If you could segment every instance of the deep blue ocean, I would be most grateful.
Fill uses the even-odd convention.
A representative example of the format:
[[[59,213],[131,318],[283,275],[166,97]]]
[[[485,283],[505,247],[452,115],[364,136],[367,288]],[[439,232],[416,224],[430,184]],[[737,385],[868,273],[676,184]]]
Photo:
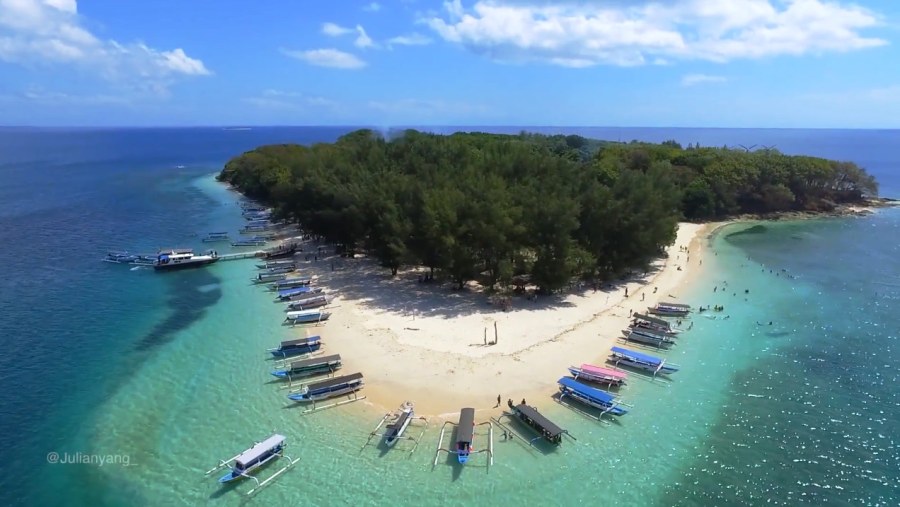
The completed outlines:
[[[132,484],[111,483],[91,468],[48,465],[48,451],[89,449],[107,404],[127,380],[153,361],[182,332],[201,320],[223,297],[217,270],[196,270],[180,276],[145,276],[99,261],[111,248],[151,252],[162,246],[200,246],[198,236],[222,224],[224,203],[204,192],[196,182],[219,170],[230,157],[262,144],[330,142],[352,128],[301,128],[212,129],[0,129],[0,306],[0,451],[0,503],[8,505],[159,504]],[[712,240],[723,259],[715,276],[754,288],[734,326],[706,330],[729,334],[721,340],[743,341],[741,366],[721,380],[726,394],[690,455],[647,480],[659,505],[898,505],[900,501],[900,342],[900,209],[887,209],[869,217],[733,226]],[[883,196],[900,198],[900,131],[743,129],[539,128],[512,127],[483,129],[498,132],[572,133],[600,139],[661,141],[669,139],[710,146],[773,146],[783,152],[855,161],[878,178]],[[127,420],[121,430],[153,435],[155,421]],[[503,501],[503,488],[492,488],[484,503]],[[455,128],[428,128],[447,133]]]

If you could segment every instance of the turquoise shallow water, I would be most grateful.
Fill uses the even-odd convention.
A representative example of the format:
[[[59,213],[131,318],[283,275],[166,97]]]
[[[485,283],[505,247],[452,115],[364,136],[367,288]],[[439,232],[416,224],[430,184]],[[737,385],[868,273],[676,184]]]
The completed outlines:
[[[737,448],[757,460],[744,466],[793,463],[788,456],[766,458],[772,451],[753,444],[754,432],[714,446],[737,421],[726,421],[737,407],[751,402],[755,411],[763,411],[779,386],[773,377],[760,384],[746,381],[760,362],[784,355],[800,325],[811,323],[790,309],[815,290],[796,279],[771,273],[740,246],[740,239],[767,235],[731,235],[735,225],[714,238],[703,279],[681,297],[695,305],[723,304],[725,312],[694,315],[693,328],[667,356],[684,368],[669,382],[650,382],[636,377],[622,394],[636,406],[629,415],[606,427],[552,403],[549,390],[545,399],[530,400],[579,439],[555,449],[531,450],[496,436],[496,461],[489,473],[482,467],[460,467],[443,457],[432,471],[431,462],[438,434],[436,424],[427,431],[417,452],[408,458],[396,449],[386,454],[372,446],[359,452],[367,432],[380,417],[380,410],[360,404],[302,417],[297,408],[287,408],[283,392],[267,378],[271,366],[263,351],[288,333],[277,324],[282,314],[268,294],[248,284],[252,261],[224,262],[205,272],[177,275],[178,290],[188,294],[216,291],[221,298],[188,327],[178,332],[117,389],[116,393],[100,408],[90,439],[91,452],[113,454],[128,451],[135,466],[90,471],[99,486],[85,501],[122,504],[191,503],[240,504],[249,484],[222,490],[213,478],[202,478],[202,471],[274,429],[287,435],[301,464],[258,496],[268,502],[308,502],[316,506],[343,503],[381,504],[401,494],[417,498],[420,505],[443,505],[451,498],[481,504],[502,500],[551,504],[593,501],[598,495],[613,495],[627,505],[760,501],[768,497],[745,475],[728,478],[733,482],[720,493],[693,490],[702,482],[737,470],[727,457]],[[198,185],[223,203],[233,196],[205,180]],[[216,226],[238,215],[235,206],[223,205]],[[490,406],[490,400],[472,400],[475,406]],[[592,488],[573,487],[588,482]]]
[[[159,244],[201,247],[196,235],[213,230],[234,230],[241,223],[234,194],[209,178],[227,156],[266,137],[225,142],[210,134],[212,141],[182,140],[177,154],[117,153],[129,143],[103,142],[103,154],[75,164],[76,155],[55,149],[23,171],[49,166],[43,201],[22,199],[30,185],[16,181],[4,188],[0,227],[8,248],[1,253],[9,276],[2,277],[0,335],[8,353],[0,357],[2,449],[13,451],[0,465],[0,500],[9,505],[229,505],[265,503],[320,505],[410,503],[424,505],[517,503],[556,505],[614,499],[622,505],[896,505],[898,486],[897,334],[900,263],[896,242],[900,213],[890,209],[869,218],[732,226],[716,236],[695,284],[679,298],[695,305],[725,304],[717,319],[695,314],[692,329],[667,356],[684,368],[667,384],[634,380],[622,393],[635,408],[617,423],[604,427],[553,403],[549,397],[529,400],[579,439],[555,449],[532,450],[497,438],[495,467],[459,467],[444,460],[432,471],[431,462],[438,431],[432,424],[412,458],[397,450],[359,449],[382,410],[359,403],[306,417],[285,406],[283,392],[270,383],[264,349],[290,333],[277,324],[283,314],[265,293],[249,285],[252,261],[223,262],[204,270],[165,275],[96,262],[106,248],[155,249]],[[275,429],[289,436],[290,452],[303,458],[299,465],[248,503],[241,495],[249,485],[224,490],[202,472]],[[46,463],[50,451],[127,455],[132,466]],[[44,244],[38,257],[19,245]],[[494,400],[472,400],[474,406],[491,407]],[[0,170],[21,168],[12,161]]]

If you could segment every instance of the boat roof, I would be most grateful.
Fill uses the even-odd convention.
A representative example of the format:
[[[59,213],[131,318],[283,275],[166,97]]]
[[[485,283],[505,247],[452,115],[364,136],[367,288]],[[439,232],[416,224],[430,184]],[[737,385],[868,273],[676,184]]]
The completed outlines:
[[[254,445],[254,446],[240,454],[234,461],[243,465],[257,459],[262,455],[269,451],[276,446],[283,443],[286,437],[279,434],[274,434],[265,440]]]
[[[474,434],[474,424],[475,408],[462,408],[460,412],[459,422],[457,434],[457,442],[472,442]]]
[[[307,386],[310,391],[331,387],[360,380],[364,377],[362,373],[353,373],[355,374],[346,375],[325,380],[320,382],[312,383]]]
[[[690,305],[674,303],[666,302],[660,302],[656,305],[659,307],[668,307],[672,308],[689,309],[691,308]]]
[[[635,319],[641,320],[669,328],[670,324],[669,322],[663,319],[643,314],[637,314],[637,313],[633,315]]]
[[[622,371],[609,368],[600,367],[588,364],[581,364],[581,370],[586,373],[596,375],[600,375],[614,378],[623,379],[623,380],[627,378],[627,373]]]
[[[411,413],[406,411],[401,411],[397,419],[392,423],[388,425],[389,428],[396,429],[400,429],[406,421],[408,419],[411,417]]]
[[[291,311],[286,314],[287,318],[296,318],[311,315],[317,315],[322,313],[321,309],[313,309],[309,310],[305,310]]]
[[[277,292],[279,297],[291,296],[297,294],[301,294],[312,290],[308,287],[295,287],[293,288],[284,289]]]
[[[548,433],[550,438],[557,437],[565,431],[559,427],[538,412],[536,408],[523,404],[519,404],[514,408],[519,412],[532,420],[533,423],[540,427]]]
[[[576,392],[590,398],[597,399],[605,403],[611,403],[615,400],[614,396],[604,391],[588,386],[569,377],[562,377],[557,383],[571,389]]]
[[[291,363],[291,369],[296,369],[323,364],[327,364],[341,361],[341,357],[338,353],[334,355],[331,355],[317,358],[313,358],[294,362]]]
[[[651,364],[658,364],[662,362],[660,358],[639,352],[619,347],[612,347],[612,352],[620,354],[632,358],[647,362]]]
[[[299,345],[303,345],[317,342],[321,339],[319,335],[315,335],[310,337],[298,339],[283,341],[281,343],[281,348]]]

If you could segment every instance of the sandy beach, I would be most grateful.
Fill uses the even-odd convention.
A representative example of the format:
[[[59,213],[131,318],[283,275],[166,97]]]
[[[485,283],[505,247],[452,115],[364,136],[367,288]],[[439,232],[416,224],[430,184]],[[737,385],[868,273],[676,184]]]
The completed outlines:
[[[367,402],[389,411],[405,400],[414,400],[420,415],[454,415],[461,406],[472,406],[480,410],[493,410],[499,393],[505,407],[505,399],[542,398],[556,392],[556,381],[567,372],[565,367],[587,363],[602,365],[629,320],[629,310],[641,313],[661,299],[678,303],[682,288],[702,262],[705,240],[718,224],[680,223],[675,242],[668,249],[668,258],[658,260],[648,274],[595,290],[592,286],[577,287],[565,294],[535,298],[514,297],[508,312],[493,304],[485,294],[473,290],[453,291],[450,284],[418,283],[422,270],[408,270],[393,278],[388,271],[366,258],[347,259],[335,255],[299,256],[304,275],[318,277],[317,283],[334,295],[331,320],[319,326],[297,327],[297,335],[321,334],[328,353],[342,354],[345,373],[361,371],[365,376]],[[314,244],[305,245],[305,252],[317,251]]]

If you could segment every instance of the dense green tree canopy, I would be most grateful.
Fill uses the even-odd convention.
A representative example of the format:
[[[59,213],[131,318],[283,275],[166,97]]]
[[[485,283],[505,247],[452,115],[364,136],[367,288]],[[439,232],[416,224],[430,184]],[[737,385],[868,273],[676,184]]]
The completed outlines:
[[[330,144],[263,146],[231,159],[218,178],[275,207],[280,216],[298,221],[309,232],[339,244],[351,252],[363,247],[394,273],[403,265],[422,265],[444,273],[461,286],[475,278],[490,286],[525,274],[546,291],[559,289],[578,276],[608,278],[634,268],[643,268],[674,239],[678,220],[715,218],[737,213],[795,210],[825,210],[878,192],[874,179],[852,163],[785,155],[773,150],[750,152],[720,148],[682,147],[676,143],[614,143],[561,135],[460,133],[448,136],[409,131],[388,141],[370,130],[357,130]]]

